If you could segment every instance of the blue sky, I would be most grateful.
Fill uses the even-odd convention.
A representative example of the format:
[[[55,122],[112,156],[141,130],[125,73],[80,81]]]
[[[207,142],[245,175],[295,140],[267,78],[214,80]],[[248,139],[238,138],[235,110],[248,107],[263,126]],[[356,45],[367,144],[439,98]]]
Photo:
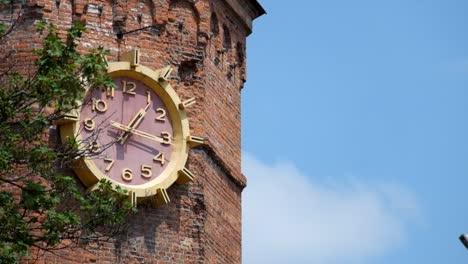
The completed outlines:
[[[249,36],[247,46],[248,78],[242,93],[242,126],[243,170],[249,181],[243,197],[243,263],[464,263],[468,261],[468,252],[458,240],[458,234],[468,231],[468,78],[468,2],[460,0],[431,1],[403,0],[382,1],[368,0],[341,0],[313,1],[298,0],[294,1],[260,1],[268,13],[255,21],[253,34]]]

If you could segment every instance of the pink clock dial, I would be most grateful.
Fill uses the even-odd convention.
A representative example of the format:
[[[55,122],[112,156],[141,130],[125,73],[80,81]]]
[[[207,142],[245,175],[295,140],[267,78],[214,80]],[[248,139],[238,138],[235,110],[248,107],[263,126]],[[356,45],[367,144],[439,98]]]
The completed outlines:
[[[95,153],[91,158],[98,169],[105,175],[116,182],[127,185],[142,185],[157,179],[169,164],[173,150],[174,132],[173,125],[167,107],[152,88],[137,80],[129,77],[112,78],[116,84],[116,89],[100,89],[88,94],[88,103],[82,107],[80,115],[79,135],[83,141],[83,145]]]

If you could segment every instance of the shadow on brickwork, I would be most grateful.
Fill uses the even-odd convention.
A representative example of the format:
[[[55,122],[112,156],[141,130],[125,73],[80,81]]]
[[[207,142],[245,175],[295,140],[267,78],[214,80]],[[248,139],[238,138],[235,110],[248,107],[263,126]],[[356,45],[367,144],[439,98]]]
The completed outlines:
[[[141,259],[146,252],[154,258],[158,258],[160,252],[168,252],[203,256],[203,250],[201,246],[202,232],[206,216],[205,205],[201,188],[194,183],[186,185],[174,185],[168,189],[168,193],[171,198],[171,202],[158,208],[153,208],[149,202],[143,202],[138,207],[138,213],[130,219],[128,231],[119,238],[115,240],[115,252],[120,263],[124,263],[130,259]]]

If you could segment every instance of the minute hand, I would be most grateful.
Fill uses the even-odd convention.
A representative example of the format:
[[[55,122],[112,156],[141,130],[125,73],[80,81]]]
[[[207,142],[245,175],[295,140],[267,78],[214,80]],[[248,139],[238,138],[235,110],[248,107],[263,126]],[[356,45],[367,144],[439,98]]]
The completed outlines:
[[[115,127],[130,133],[138,135],[164,144],[170,144],[169,142],[160,137],[135,129],[129,126],[124,125],[114,121],[111,121],[111,125]]]
[[[150,104],[149,98],[147,104],[144,108],[143,108],[139,110],[135,116],[133,117],[128,126],[129,128],[133,129],[137,127],[140,124],[144,117],[151,103]],[[120,140],[120,143],[123,144],[129,136],[130,135],[127,131],[126,133],[123,133]]]

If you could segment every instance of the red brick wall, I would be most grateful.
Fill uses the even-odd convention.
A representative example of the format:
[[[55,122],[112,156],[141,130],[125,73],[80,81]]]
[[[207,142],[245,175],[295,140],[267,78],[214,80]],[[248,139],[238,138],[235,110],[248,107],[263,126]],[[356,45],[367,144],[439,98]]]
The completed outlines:
[[[47,19],[63,29],[67,29],[72,21],[82,21],[88,28],[80,44],[83,50],[101,45],[112,51],[109,60],[118,60],[121,54],[134,48],[140,48],[141,63],[154,69],[169,65],[174,68],[171,83],[182,98],[196,97],[197,105],[188,109],[192,135],[208,138],[207,146],[191,151],[187,167],[196,175],[195,181],[188,185],[174,185],[168,191],[172,202],[160,208],[139,207],[139,213],[131,219],[127,233],[106,243],[80,248],[68,249],[45,255],[33,251],[33,256],[39,256],[39,263],[241,263],[241,192],[247,182],[240,169],[241,154],[240,121],[241,89],[245,80],[245,38],[251,32],[244,22],[224,0],[175,1],[165,0],[119,0],[115,1],[79,0],[61,0],[59,7],[52,0],[31,0],[24,10],[24,19],[18,29],[2,43],[2,50],[16,49],[12,60],[21,61],[15,65],[24,72],[29,69],[32,59],[31,50],[38,47],[40,40],[31,25],[38,19]],[[115,33],[120,30],[125,32],[153,24],[159,25],[160,35],[152,34],[149,30],[125,35],[121,41],[117,40]],[[8,15],[4,9],[0,15]]]

